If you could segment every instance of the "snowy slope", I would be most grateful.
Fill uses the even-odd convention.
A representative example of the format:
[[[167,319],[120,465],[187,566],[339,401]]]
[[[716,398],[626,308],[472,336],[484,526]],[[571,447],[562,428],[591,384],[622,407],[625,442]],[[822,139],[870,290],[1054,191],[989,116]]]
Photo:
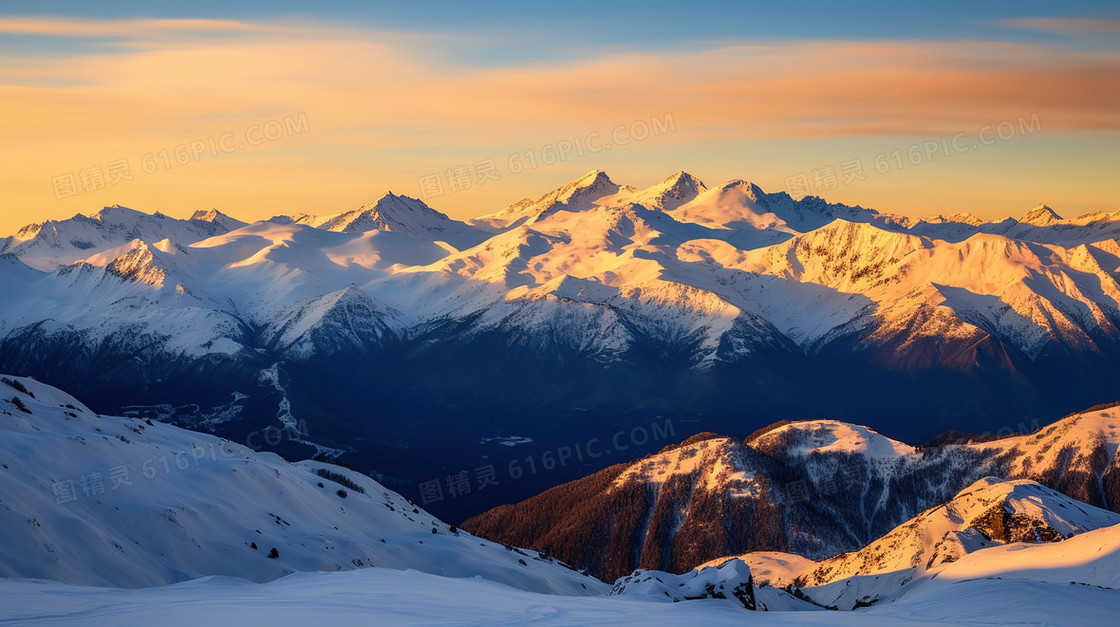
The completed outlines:
[[[858,603],[870,603],[889,596],[911,580],[939,571],[945,565],[962,559],[965,555],[1000,544],[1058,542],[1084,532],[1120,524],[1120,514],[1085,505],[1031,481],[1002,482],[993,478],[986,478],[965,489],[951,500],[919,515],[856,552],[841,555],[818,562],[797,577],[795,583],[801,592],[822,605],[850,609]]]
[[[288,463],[272,453],[259,453],[222,439],[136,419],[99,416],[67,394],[27,378],[9,377],[0,386],[0,522],[5,539],[0,545],[0,576],[45,578],[79,584],[131,587],[161,585],[215,574],[265,582],[296,572],[371,567],[417,570],[449,577],[481,577],[525,590],[562,594],[604,593],[604,585],[533,552],[509,549],[450,527],[364,475],[335,466],[313,462]]]
[[[345,352],[371,351],[396,338],[396,312],[377,302],[356,286],[351,286],[292,307],[279,313],[262,332],[263,340],[270,344],[275,352],[286,357],[296,359],[316,354],[327,355]]]
[[[1110,568],[1110,556],[1053,555],[1055,571],[1066,565],[1071,576],[1060,582],[1006,576],[1021,574],[1011,569],[994,573],[999,577],[930,582],[899,600],[851,612],[774,611],[746,614],[725,600],[713,599],[668,603],[609,596],[580,597],[533,594],[482,579],[451,579],[421,572],[373,568],[336,573],[300,573],[264,585],[223,578],[209,578],[167,587],[127,590],[70,586],[53,582],[10,580],[0,581],[0,620],[35,625],[56,625],[77,622],[123,625],[218,623],[292,625],[322,624],[363,625],[467,624],[614,625],[707,624],[716,625],[838,625],[898,627],[954,624],[989,625],[1113,625],[1120,590],[1070,583],[1087,577],[1083,573]],[[1034,552],[1062,545],[1031,546],[1024,551]],[[1115,538],[1115,529],[1081,535],[1072,542],[1108,531]]]
[[[833,421],[818,420],[816,421],[801,421],[773,429],[763,434],[752,443],[759,447],[770,447],[775,441],[784,440],[791,443],[784,450],[786,455],[799,456],[835,454],[857,455],[873,460],[882,460],[911,455],[916,451],[913,447],[886,437],[866,427]]]
[[[1076,537],[1055,543],[1033,545],[1027,544],[1014,544],[995,547],[965,556],[941,570],[935,580],[940,584],[976,579],[1007,578],[1062,584],[1070,582],[1105,588],[1120,589],[1120,526],[1112,526],[1084,532]]]
[[[726,600],[753,611],[756,607],[750,570],[743,561],[731,559],[718,566],[703,568],[678,575],[657,571],[638,570],[617,580],[611,590],[610,595],[631,598],[642,598],[661,603],[678,603],[683,601],[713,598]]]
[[[635,482],[656,486],[663,486],[676,478],[688,477],[696,483],[691,490],[701,489],[712,492],[718,492],[735,497],[758,496],[760,486],[743,455],[736,442],[728,438],[712,438],[674,447],[638,461],[618,475],[612,485],[616,487],[622,487]]]
[[[747,564],[756,585],[767,585],[777,588],[783,588],[794,584],[795,580],[804,573],[811,571],[816,562],[807,558],[794,554],[775,551],[757,551],[733,557]],[[698,565],[697,569],[720,565],[733,558],[721,557]]]
[[[1075,537],[1042,543],[1022,542],[1002,544],[997,542],[974,546],[966,553],[958,553],[950,560],[925,567],[843,579],[815,588],[803,589],[802,593],[823,602],[833,598],[845,610],[857,596],[865,603],[900,605],[922,603],[961,597],[977,582],[1007,582],[1004,586],[1011,589],[1020,585],[1038,591],[1057,588],[1068,592],[1079,587],[1106,590],[1120,595],[1120,525],[1113,525],[1085,531]],[[1080,624],[1088,608],[1074,609],[1063,621]],[[990,594],[998,594],[998,587],[985,586]],[[1100,523],[1099,511],[1089,514]],[[952,544],[947,536],[944,544]]]

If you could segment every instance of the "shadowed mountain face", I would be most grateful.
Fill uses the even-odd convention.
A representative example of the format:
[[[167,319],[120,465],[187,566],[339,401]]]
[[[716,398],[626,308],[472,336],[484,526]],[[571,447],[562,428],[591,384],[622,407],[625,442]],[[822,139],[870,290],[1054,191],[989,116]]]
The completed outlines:
[[[100,410],[154,418],[206,430],[295,457],[319,455],[378,472],[386,484],[416,499],[422,484],[442,486],[431,510],[455,520],[602,469],[614,461],[604,453],[529,473],[512,473],[510,465],[668,421],[680,436],[704,430],[741,434],[779,419],[817,417],[857,422],[914,442],[953,428],[996,432],[1113,399],[1120,371],[1120,217],[1108,213],[1065,220],[1048,208],[1035,209],[1022,219],[987,224],[965,215],[918,221],[810,198],[796,200],[739,179],[713,188],[682,172],[644,190],[623,186],[596,170],[548,193],[464,224],[413,199],[393,194],[338,216],[282,216],[250,225],[212,210],[183,220],[113,206],[95,215],[31,225],[0,241],[0,368],[65,386]],[[644,439],[612,452],[618,460],[652,452],[667,442]],[[448,493],[448,477],[465,472],[476,479],[470,492]],[[492,468],[498,477],[480,488],[476,475]]]
[[[513,505],[503,505],[466,521],[463,528],[498,541],[536,548],[609,580],[638,568],[683,572],[715,558],[759,551],[783,551],[817,559],[859,549],[923,511],[949,501],[958,492],[984,477],[1033,480],[1067,495],[1061,509],[1076,501],[1120,513],[1120,464],[1115,452],[1120,442],[1120,411],[1112,407],[1075,414],[1035,433],[992,440],[916,448],[888,438],[868,428],[835,421],[809,421],[781,424],[741,440],[703,433],[633,463],[616,465]],[[1059,538],[1069,535],[1059,523],[1036,524],[994,508],[995,499],[980,499],[971,505],[970,524],[1000,542],[1022,541],[1029,536]],[[833,579],[820,575],[811,582],[814,586]]]

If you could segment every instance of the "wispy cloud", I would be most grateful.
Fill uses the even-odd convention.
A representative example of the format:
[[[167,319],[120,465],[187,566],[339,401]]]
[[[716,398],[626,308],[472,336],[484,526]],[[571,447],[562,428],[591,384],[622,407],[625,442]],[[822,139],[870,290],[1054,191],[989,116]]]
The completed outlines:
[[[1120,33],[1120,18],[1103,18],[1019,18],[1004,21],[1000,23],[1008,27],[1045,32],[1071,34],[1082,33]]]
[[[686,126],[675,141],[721,138],[828,137],[874,134],[920,135],[951,132],[1011,115],[1039,112],[1052,130],[1120,130],[1120,56],[1044,46],[987,42],[788,42],[723,47],[689,54],[647,53],[609,54],[572,63],[487,67],[457,65],[453,49],[433,54],[433,43],[379,37],[341,27],[273,36],[283,25],[197,20],[88,22],[37,20],[32,24],[0,23],[0,27],[59,33],[141,33],[151,39],[150,21],[179,34],[220,30],[241,34],[232,38],[183,38],[163,46],[159,40],[136,50],[12,60],[0,64],[0,91],[5,97],[0,127],[10,139],[64,137],[141,136],[156,127],[175,133],[199,133],[216,119],[253,119],[282,111],[305,110],[315,113],[320,136],[336,144],[368,140],[349,133],[357,127],[431,128],[429,136],[381,138],[398,142],[482,142],[496,133],[576,132],[669,110]],[[86,124],[94,116],[103,123]]]
[[[48,17],[0,17],[0,33],[30,35],[70,37],[111,37],[134,38],[173,33],[193,34],[222,33],[275,32],[279,28],[290,29],[272,24],[227,20],[203,19],[140,19],[100,20]]]

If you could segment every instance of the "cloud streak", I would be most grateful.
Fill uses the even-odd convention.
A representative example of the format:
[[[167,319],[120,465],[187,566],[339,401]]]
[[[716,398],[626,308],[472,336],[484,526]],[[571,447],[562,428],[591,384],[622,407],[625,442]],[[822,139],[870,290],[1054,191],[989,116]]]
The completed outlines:
[[[1088,33],[1120,33],[1120,19],[1112,18],[1019,18],[1002,22],[1005,26],[1027,30],[1045,32],[1069,34]]]
[[[113,37],[134,39],[142,34],[146,37],[176,33],[186,34],[276,32],[297,30],[291,27],[273,24],[211,19],[131,19],[117,20],[63,19],[52,17],[0,17],[0,33],[10,34],[67,37]]]
[[[746,46],[727,46],[689,54],[612,54],[572,63],[483,68],[456,65],[453,50],[438,51],[438,40],[409,41],[340,27],[292,30],[285,25],[205,20],[126,20],[107,22],[38,19],[0,19],[0,31],[72,36],[107,35],[126,38],[142,32],[146,46],[111,53],[6,60],[0,73],[9,136],[43,136],[51,127],[77,136],[142,132],[151,124],[194,133],[215,118],[268,116],[279,109],[316,110],[323,132],[374,126],[427,127],[453,141],[477,141],[500,130],[530,132],[538,128],[583,130],[660,111],[673,111],[699,135],[761,138],[939,134],[1013,115],[1040,113],[1052,130],[1120,130],[1120,56],[1050,47],[986,42],[784,42]],[[152,33],[175,32],[174,43],[159,42]],[[215,40],[193,34],[236,33],[235,37]],[[93,115],[109,123],[95,126],[80,123]]]

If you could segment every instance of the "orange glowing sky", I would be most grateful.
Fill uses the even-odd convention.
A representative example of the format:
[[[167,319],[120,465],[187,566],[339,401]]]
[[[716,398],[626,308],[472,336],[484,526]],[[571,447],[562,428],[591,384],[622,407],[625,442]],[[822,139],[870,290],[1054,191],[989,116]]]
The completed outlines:
[[[487,213],[526,196],[536,196],[592,168],[605,169],[617,183],[647,186],[682,168],[713,184],[735,177],[752,179],[767,191],[812,192],[831,200],[914,216],[969,211],[987,219],[1020,214],[1043,201],[1067,216],[1120,208],[1120,52],[1114,41],[1120,20],[1020,20],[1005,26],[1047,33],[1037,39],[718,39],[670,49],[605,47],[555,59],[532,57],[488,63],[460,59],[493,34],[379,30],[330,20],[95,19],[0,16],[0,110],[1,236],[26,223],[90,212],[112,203],[179,216],[214,207],[245,220],[292,212],[330,214],[370,202],[387,190],[422,197],[421,181],[442,176],[443,193],[424,197],[431,206],[459,218]],[[590,138],[603,149],[553,158],[565,144]],[[472,176],[466,189],[449,191],[446,172],[460,166]],[[671,120],[668,131],[640,140],[629,131]],[[478,162],[493,162],[494,177],[478,180]],[[857,162],[864,176],[846,181],[841,172]],[[298,132],[278,132],[286,119],[297,121]],[[50,50],[24,42],[62,42]],[[611,135],[621,125],[625,142]]]

